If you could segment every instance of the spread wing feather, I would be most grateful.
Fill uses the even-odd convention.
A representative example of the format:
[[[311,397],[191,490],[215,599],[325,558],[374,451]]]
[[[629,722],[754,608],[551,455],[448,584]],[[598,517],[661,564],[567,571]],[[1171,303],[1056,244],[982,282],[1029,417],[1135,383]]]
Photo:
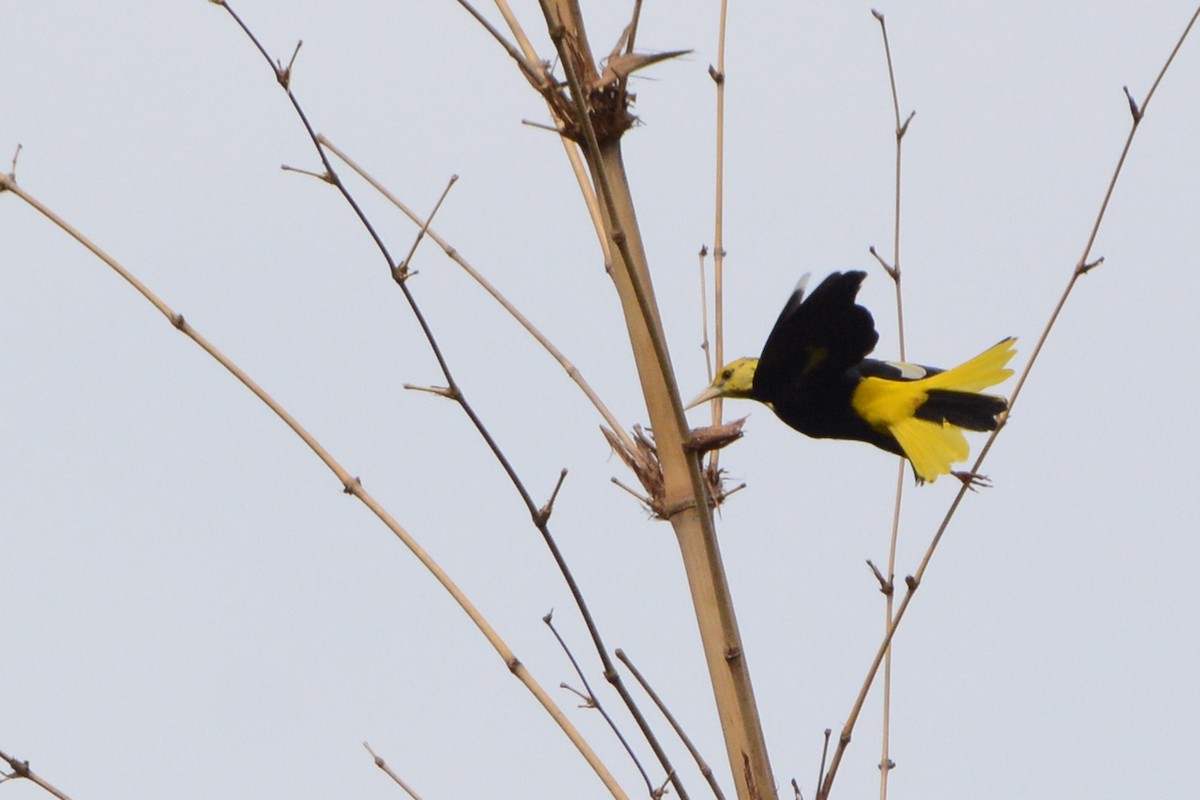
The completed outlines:
[[[854,302],[865,272],[859,271],[831,274],[805,299],[803,279],[787,302],[765,344],[754,375],[755,394],[766,399],[777,397],[799,384],[839,374],[862,360],[875,347],[878,337],[870,311]]]

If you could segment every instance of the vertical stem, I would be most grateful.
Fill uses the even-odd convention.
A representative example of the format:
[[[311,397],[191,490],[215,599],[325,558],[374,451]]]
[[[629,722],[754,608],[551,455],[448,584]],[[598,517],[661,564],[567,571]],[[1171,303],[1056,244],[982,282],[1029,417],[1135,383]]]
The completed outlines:
[[[885,634],[892,624],[894,616],[895,574],[895,567],[904,483],[906,475],[907,459],[901,458],[898,465],[897,479],[885,589]],[[884,657],[883,672],[881,736],[880,775],[880,800],[886,800],[889,779],[892,762],[890,755],[890,718],[892,663],[892,648],[890,642]]]
[[[896,298],[899,359],[905,362],[906,352],[901,278],[902,274],[900,246],[901,233],[902,142],[912,115],[905,122],[901,122],[893,62],[885,18],[881,12],[872,10],[881,27],[894,114],[895,164],[893,239],[892,262],[890,267],[884,266],[894,283]],[[885,587],[885,634],[893,624],[895,604],[894,595],[895,567],[904,484],[907,461],[902,457],[899,461]],[[892,664],[892,651],[890,643],[884,654],[883,670],[880,772],[880,800],[886,800],[892,761],[890,757],[890,715]]]
[[[612,201],[602,205],[607,228],[613,232],[613,277],[622,303],[663,471],[664,487],[663,501],[681,550],[738,797],[743,798],[776,798],[773,778],[740,634],[697,458],[684,450],[687,432],[673,370],[666,354],[654,345],[663,335],[629,187],[626,180],[619,143],[601,145],[597,166],[605,176],[593,182],[604,186]]]
[[[727,0],[722,0],[720,14],[717,66],[712,73],[716,86],[715,179],[714,237],[713,244],[714,270],[714,312],[715,368],[719,369],[725,364],[723,306],[724,293],[723,264],[725,253],[723,245],[723,183],[725,84],[725,48],[727,9]],[[719,396],[713,404],[713,424],[719,424],[722,416],[722,402]],[[715,450],[709,457],[714,471],[719,459],[719,450]]]

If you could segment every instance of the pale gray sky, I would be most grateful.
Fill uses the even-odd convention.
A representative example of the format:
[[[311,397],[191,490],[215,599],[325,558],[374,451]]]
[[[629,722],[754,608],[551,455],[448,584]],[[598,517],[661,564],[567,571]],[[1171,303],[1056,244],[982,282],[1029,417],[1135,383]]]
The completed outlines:
[[[604,797],[603,787],[469,623],[408,554],[264,407],[94,258],[11,195],[0,199],[0,610],[0,745],[76,798],[393,798],[400,795],[360,747],[366,739],[425,797]],[[896,640],[892,798],[1186,797],[1198,792],[1197,561],[1196,297],[1200,176],[1200,39],[1188,41],[1150,107],[1094,249],[1107,262],[1081,281],[984,470],[996,485],[964,503]],[[443,563],[604,755],[632,796],[645,796],[635,772],[599,720],[554,686],[578,681],[540,620],[548,610],[602,683],[570,599],[515,494],[457,407],[401,385],[440,383],[435,364],[373,245],[332,188],[278,166],[316,167],[315,154],[270,71],[225,13],[207,2],[112,4],[8,3],[0,69],[0,161],[22,143],[17,180],[121,261],[282,401]],[[1081,251],[1130,122],[1122,84],[1142,99],[1194,7],[1160,2],[1016,2],[983,7],[925,1],[886,6],[903,112],[917,110],[905,144],[903,259],[909,358],[948,367],[1013,334],[1021,369]],[[303,38],[293,86],[315,125],[418,210],[430,208],[450,174],[460,174],[436,228],[554,339],[627,425],[646,422],[616,302],[557,141],[520,120],[545,120],[544,108],[497,45],[453,2],[236,3],[272,54],[285,60]],[[861,299],[877,315],[881,358],[897,356],[892,287],[866,248],[891,252],[892,111],[878,25],[864,3],[733,4],[729,29],[726,235],[728,352],[754,356],[800,273],[869,269]],[[746,437],[722,462],[747,487],[723,508],[720,534],[780,789],[794,776],[812,798],[823,728],[840,728],[882,633],[882,601],[863,559],[885,561],[896,461],[862,444],[805,440],[758,406],[733,403],[730,414],[750,414]],[[427,242],[413,286],[463,387],[540,501],[570,468],[552,524],[609,641],[635,658],[730,786],[674,537],[608,480],[631,480],[597,432],[598,417],[564,373],[481,291]],[[696,52],[645,72],[625,150],[683,394],[703,386],[695,252],[712,238],[712,159],[716,4],[653,2],[643,9],[639,45]],[[906,493],[899,573],[912,572],[955,487],[947,480]],[[873,796],[878,780],[879,699],[871,696],[834,796]],[[405,252],[416,230],[356,183],[355,189],[396,254]],[[628,4],[585,3],[597,51],[616,39]],[[0,783],[0,799],[44,797],[35,786]],[[705,796],[700,779],[673,748],[694,796]],[[520,2],[517,13],[537,33],[537,3]]]

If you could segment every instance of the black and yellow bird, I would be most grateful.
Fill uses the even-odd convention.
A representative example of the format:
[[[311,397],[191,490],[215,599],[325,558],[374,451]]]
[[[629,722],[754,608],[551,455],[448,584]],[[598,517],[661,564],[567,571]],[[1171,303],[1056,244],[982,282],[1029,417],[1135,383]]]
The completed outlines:
[[[1014,354],[1014,338],[1007,338],[958,367],[947,370],[867,358],[879,339],[871,313],[855,301],[865,271],[830,274],[806,299],[803,279],[787,302],[768,338],[759,358],[743,358],[722,367],[710,387],[689,404],[688,408],[717,397],[748,398],[767,404],[787,425],[811,437],[863,441],[909,459],[918,481],[932,481],[952,471],[952,464],[967,460],[970,451],[962,430],[991,431],[998,426],[998,416],[1008,408],[1006,398],[980,392],[1007,379],[1013,372],[1005,366]]]

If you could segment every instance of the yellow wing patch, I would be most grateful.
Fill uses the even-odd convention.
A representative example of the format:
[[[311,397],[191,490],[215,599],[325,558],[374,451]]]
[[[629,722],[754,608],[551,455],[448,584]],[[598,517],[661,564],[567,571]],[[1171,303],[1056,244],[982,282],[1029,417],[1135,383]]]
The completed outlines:
[[[939,476],[950,472],[954,463],[965,461],[969,455],[969,447],[961,428],[952,424],[915,418],[916,411],[928,398],[928,391],[933,389],[977,393],[1008,378],[1013,372],[1005,367],[1014,354],[1015,339],[1008,338],[960,366],[919,380],[901,381],[870,377],[863,379],[852,394],[851,403],[856,412],[876,430],[892,434],[922,480],[933,482]]]
[[[851,403],[856,412],[876,430],[886,431],[899,422],[912,418],[916,410],[927,398],[927,379],[915,381],[899,381],[873,377],[868,377],[859,382],[852,396]]]

